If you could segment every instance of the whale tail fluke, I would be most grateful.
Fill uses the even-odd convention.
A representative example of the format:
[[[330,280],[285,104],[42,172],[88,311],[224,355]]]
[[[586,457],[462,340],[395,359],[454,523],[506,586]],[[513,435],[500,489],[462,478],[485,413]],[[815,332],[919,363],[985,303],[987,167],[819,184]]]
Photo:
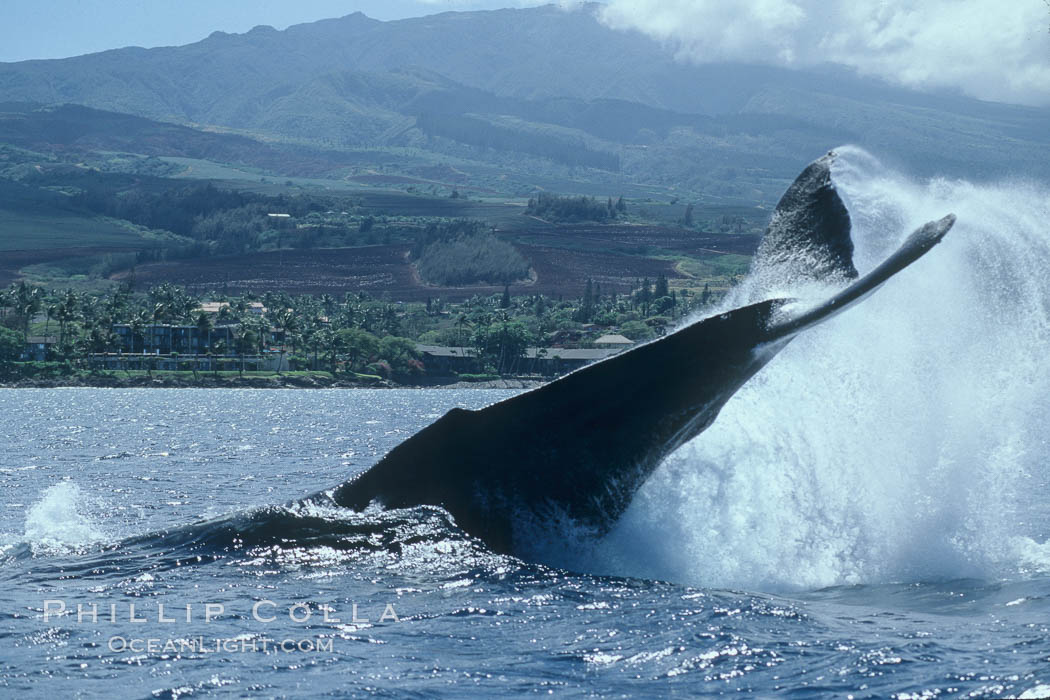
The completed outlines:
[[[901,247],[876,268],[849,286],[820,305],[801,314],[775,324],[770,329],[771,336],[780,339],[791,336],[806,328],[826,320],[859,301],[875,290],[891,277],[917,260],[943,239],[956,221],[955,214],[949,214],[938,220],[928,222],[909,235]]]
[[[835,279],[850,280],[859,276],[853,260],[854,246],[851,234],[851,218],[831,178],[831,169],[837,157],[833,150],[807,166],[785,192],[778,203],[752,263],[752,273],[796,282],[808,280],[824,282]]]
[[[694,322],[668,335],[572,373],[536,389],[476,411],[455,409],[391,451],[369,470],[329,492],[338,505],[360,509],[375,501],[390,507],[437,505],[451,513],[459,526],[501,552],[521,552],[515,528],[521,518],[541,519],[552,513],[565,515],[600,535],[620,517],[641,485],[671,451],[708,428],[728,399],[799,332],[851,306],[926,253],[943,238],[956,220],[950,215],[921,227],[888,259],[860,279],[854,264],[849,215],[831,180],[832,152],[808,166],[782,197],[757,254],[753,274],[786,275],[785,279],[852,282],[824,303],[798,315],[783,318],[784,299],[764,299]]]

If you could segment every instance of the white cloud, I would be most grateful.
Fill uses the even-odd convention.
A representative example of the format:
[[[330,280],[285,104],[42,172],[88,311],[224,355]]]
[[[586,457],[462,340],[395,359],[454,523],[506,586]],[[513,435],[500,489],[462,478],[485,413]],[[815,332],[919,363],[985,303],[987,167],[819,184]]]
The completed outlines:
[[[535,7],[545,5],[553,5],[565,10],[574,10],[585,4],[590,0],[412,0],[427,13],[438,11],[464,11]]]
[[[484,9],[496,9],[510,7],[527,7],[547,4],[546,0],[414,0],[418,4],[424,6],[429,11],[434,8],[450,11],[466,11]]]
[[[739,61],[800,67],[828,62],[854,67],[861,73],[918,89],[950,88],[981,99],[1050,106],[1050,8],[1045,0],[925,0],[919,3],[912,0],[760,0],[613,0],[599,11],[603,21],[613,28],[638,30],[674,45],[682,58],[698,62]]]

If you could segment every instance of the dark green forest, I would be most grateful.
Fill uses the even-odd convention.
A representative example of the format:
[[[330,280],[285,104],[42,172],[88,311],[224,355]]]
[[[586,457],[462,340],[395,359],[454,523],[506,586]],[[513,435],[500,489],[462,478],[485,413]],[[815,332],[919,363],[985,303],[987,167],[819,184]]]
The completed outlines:
[[[568,223],[587,222],[605,223],[614,220],[626,212],[626,204],[621,196],[615,203],[611,198],[604,202],[590,196],[562,196],[551,193],[544,192],[529,200],[526,214],[552,222]]]

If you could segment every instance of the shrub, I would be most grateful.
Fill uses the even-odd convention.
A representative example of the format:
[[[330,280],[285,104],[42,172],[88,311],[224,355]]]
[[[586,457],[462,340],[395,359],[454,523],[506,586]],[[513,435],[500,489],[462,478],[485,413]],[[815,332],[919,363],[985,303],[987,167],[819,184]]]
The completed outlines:
[[[500,379],[500,375],[496,374],[485,374],[487,373],[480,374],[462,373],[457,376],[459,380],[467,382],[477,382],[492,381]]]

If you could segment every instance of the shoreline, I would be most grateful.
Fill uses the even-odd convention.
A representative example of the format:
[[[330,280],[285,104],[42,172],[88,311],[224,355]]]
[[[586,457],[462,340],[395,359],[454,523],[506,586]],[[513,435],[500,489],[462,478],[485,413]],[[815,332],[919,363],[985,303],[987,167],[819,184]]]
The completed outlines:
[[[345,378],[333,378],[320,376],[280,375],[265,377],[215,377],[202,375],[195,379],[165,376],[140,376],[124,377],[104,375],[89,377],[29,378],[12,381],[0,381],[0,389],[107,388],[177,388],[200,389],[439,389],[533,389],[548,382],[538,380],[509,378],[484,381],[459,381],[451,376],[448,381],[432,380],[424,382],[403,384],[388,380],[372,381],[362,381]]]

